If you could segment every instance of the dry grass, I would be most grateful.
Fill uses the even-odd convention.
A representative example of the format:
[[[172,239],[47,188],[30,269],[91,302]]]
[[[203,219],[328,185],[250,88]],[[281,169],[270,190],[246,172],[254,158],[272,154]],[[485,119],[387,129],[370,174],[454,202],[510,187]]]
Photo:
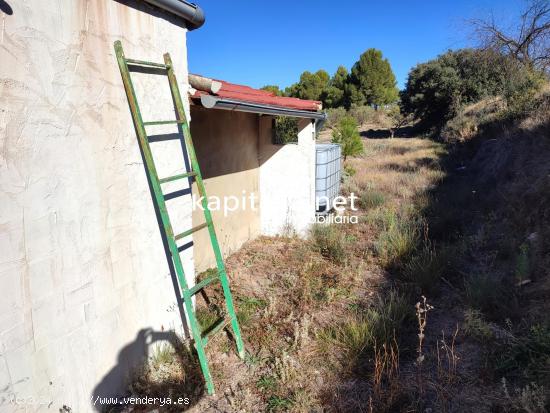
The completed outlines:
[[[363,400],[375,409],[409,403],[399,379],[401,330],[413,326],[414,307],[404,293],[390,287],[394,283],[384,271],[391,261],[395,263],[414,252],[420,235],[415,218],[420,210],[417,201],[443,177],[437,161],[444,153],[440,145],[422,139],[365,140],[365,156],[349,160],[349,165],[356,172],[347,176],[343,192],[355,192],[360,198],[361,223],[354,225],[314,226],[307,241],[296,237],[263,237],[247,244],[226,260],[248,354],[246,369],[237,374],[231,371],[239,363],[229,349],[225,338],[214,338],[208,350],[218,389],[233,389],[228,407],[218,399],[195,406],[197,411],[225,405],[222,410],[311,411],[355,406]],[[337,397],[328,397],[349,381],[361,376],[368,370],[368,380],[347,394],[339,393]],[[215,298],[219,292],[215,289],[208,294]],[[205,308],[199,300],[199,313]]]
[[[457,295],[475,309],[467,313],[464,331],[456,326],[462,320],[463,311],[452,311],[454,303],[442,306],[433,295],[441,290],[441,278],[446,276],[453,251],[437,246],[431,239],[424,214],[433,204],[431,192],[445,177],[439,162],[447,153],[442,145],[425,139],[380,139],[364,141],[365,155],[348,160],[348,170],[343,187],[343,193],[355,192],[359,197],[359,225],[315,226],[306,240],[295,237],[262,237],[247,244],[226,261],[248,355],[244,365],[235,355],[229,341],[221,335],[209,342],[208,353],[218,392],[215,397],[201,399],[192,411],[268,411],[272,412],[351,411],[391,412],[414,411],[488,411],[498,398],[486,397],[476,377],[481,361],[471,343],[493,342],[495,332],[478,308],[481,299],[474,291],[477,280],[471,280],[466,289],[470,293]],[[509,406],[540,404],[541,388],[532,386],[517,392],[509,391]],[[419,327],[414,323],[415,303],[422,294],[428,294],[428,301],[438,308],[431,310],[424,301],[416,310],[420,314]],[[546,339],[538,334],[529,343],[530,349],[545,348]],[[483,389],[488,394],[502,394],[499,383]],[[517,360],[518,346],[507,349],[508,360]],[[215,288],[208,292],[215,304],[221,292]],[[207,314],[204,304],[198,301],[199,312]]]
[[[361,158],[350,159],[350,165],[357,171],[349,184],[361,189],[376,190],[386,198],[396,203],[404,203],[411,202],[410,197],[425,191],[437,183],[444,175],[438,165],[438,159],[445,154],[443,147],[439,144],[429,140],[419,139],[380,139],[380,140],[365,140],[365,155]]]

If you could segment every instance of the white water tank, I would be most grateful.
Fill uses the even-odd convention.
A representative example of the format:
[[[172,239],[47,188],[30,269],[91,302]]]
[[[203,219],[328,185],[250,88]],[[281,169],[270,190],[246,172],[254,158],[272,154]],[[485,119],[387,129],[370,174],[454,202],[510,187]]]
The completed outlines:
[[[317,203],[317,213],[327,213],[332,207],[332,202],[339,193],[341,174],[341,146],[338,144],[329,143],[325,144],[316,144],[316,183],[315,187]]]

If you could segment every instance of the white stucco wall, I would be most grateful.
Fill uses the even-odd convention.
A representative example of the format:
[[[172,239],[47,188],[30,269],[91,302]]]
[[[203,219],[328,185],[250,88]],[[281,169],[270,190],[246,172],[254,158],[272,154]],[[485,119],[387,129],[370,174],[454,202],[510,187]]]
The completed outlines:
[[[113,41],[121,39],[127,56],[161,62],[163,52],[170,52],[180,81],[187,78],[185,29],[140,10],[142,2],[128,2],[133,8],[113,0],[6,0],[14,12],[10,15],[0,12],[0,396],[0,412],[37,411],[58,411],[64,404],[76,412],[91,412],[90,398],[98,388],[116,393],[130,368],[147,350],[147,329],[159,331],[179,325],[174,292],[127,103],[113,49]],[[145,120],[173,118],[165,77],[156,76],[138,84],[141,96],[148,92],[148,99],[141,99]],[[174,211],[175,233],[191,226],[190,209],[181,204],[178,212]],[[182,160],[174,158],[160,163],[160,176],[176,172]],[[42,405],[15,405],[8,402],[14,396],[47,402]],[[189,280],[193,278],[192,249],[183,254]],[[179,153],[163,143],[163,150],[171,154]]]
[[[275,235],[295,230],[300,236],[305,234],[315,215],[315,130],[314,125],[309,119],[300,119],[299,124],[298,144],[272,145],[271,140],[271,116],[260,117],[260,208],[261,230],[264,235]]]

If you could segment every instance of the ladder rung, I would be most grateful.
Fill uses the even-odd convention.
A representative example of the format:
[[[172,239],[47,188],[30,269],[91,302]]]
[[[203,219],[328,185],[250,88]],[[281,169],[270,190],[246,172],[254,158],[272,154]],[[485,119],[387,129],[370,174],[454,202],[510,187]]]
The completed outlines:
[[[168,133],[164,134],[147,135],[147,140],[151,143],[167,141],[172,140],[181,140],[181,137],[182,138],[180,133]]]
[[[187,122],[184,120],[166,120],[164,121],[159,121],[143,122],[143,125],[146,126],[158,125],[173,124],[182,124]]]
[[[161,68],[166,69],[170,69],[168,68],[170,67],[165,64],[151,62],[134,59],[125,59],[126,63],[128,63],[134,65],[147,66]]]
[[[179,197],[191,194],[192,192],[192,188],[188,187],[190,188],[186,188],[169,193],[168,194],[164,194],[164,197],[165,201],[166,201]]]
[[[192,234],[193,233],[199,230],[208,226],[208,223],[205,222],[205,223],[199,225],[181,233],[175,236],[175,240],[178,240]]]
[[[205,346],[208,342],[210,337],[214,335],[223,329],[229,324],[231,320],[230,317],[226,316],[225,317],[220,319],[210,328],[209,328],[201,338],[203,346]]]
[[[160,183],[162,184],[163,183],[174,181],[176,180],[194,176],[196,176],[196,172],[187,172],[189,173],[185,173],[172,176],[160,179]]]
[[[189,293],[191,296],[195,294],[213,282],[219,279],[219,274],[214,274],[216,275],[209,276],[205,278],[195,285],[189,289]]]

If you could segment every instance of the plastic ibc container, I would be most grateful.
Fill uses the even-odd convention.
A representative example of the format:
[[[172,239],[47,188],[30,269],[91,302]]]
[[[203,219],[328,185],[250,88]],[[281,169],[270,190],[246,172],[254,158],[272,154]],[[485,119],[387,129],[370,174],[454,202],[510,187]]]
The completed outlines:
[[[327,213],[332,207],[332,202],[339,193],[341,173],[341,148],[339,144],[331,144],[316,144],[316,181],[315,190],[316,188],[317,210],[318,213]]]

